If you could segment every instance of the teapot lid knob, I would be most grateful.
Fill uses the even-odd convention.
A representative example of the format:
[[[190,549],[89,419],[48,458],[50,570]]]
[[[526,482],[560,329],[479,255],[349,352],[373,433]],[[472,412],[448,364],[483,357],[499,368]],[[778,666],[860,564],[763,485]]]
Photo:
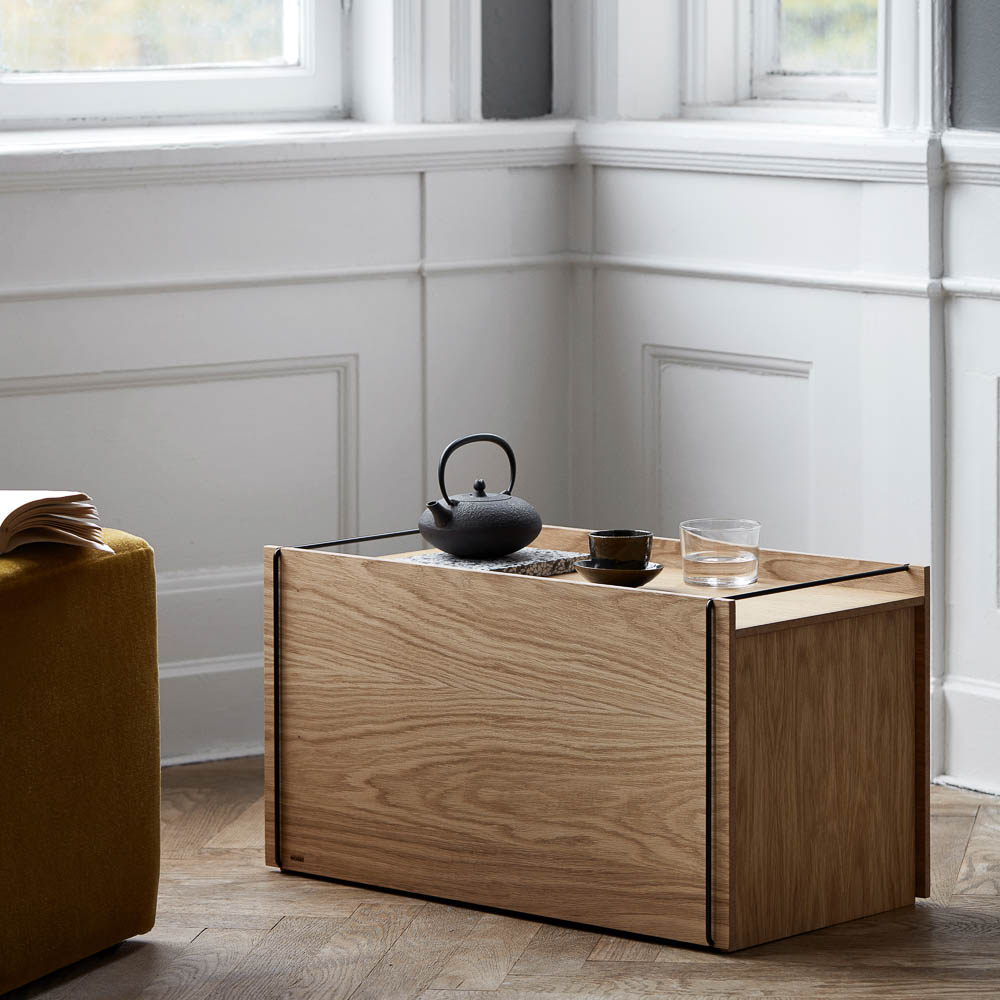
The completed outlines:
[[[473,487],[476,496],[486,496],[485,484],[485,480],[480,478],[475,480]]]

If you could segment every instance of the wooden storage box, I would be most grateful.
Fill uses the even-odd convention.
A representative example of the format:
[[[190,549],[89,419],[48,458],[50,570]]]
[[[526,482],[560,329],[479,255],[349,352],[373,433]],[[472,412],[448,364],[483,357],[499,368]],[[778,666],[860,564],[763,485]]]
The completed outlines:
[[[919,568],[734,601],[738,594],[888,568],[883,564],[762,550],[759,584],[738,592],[684,586],[677,541],[655,538],[653,555],[666,569],[652,584],[638,591],[588,584],[575,574],[545,579],[464,571],[325,551],[283,549],[280,556],[279,736],[276,742],[272,591],[267,599],[267,861],[280,868],[732,950],[905,905],[929,893],[928,736],[928,570]],[[546,527],[535,545],[586,552],[586,530]]]

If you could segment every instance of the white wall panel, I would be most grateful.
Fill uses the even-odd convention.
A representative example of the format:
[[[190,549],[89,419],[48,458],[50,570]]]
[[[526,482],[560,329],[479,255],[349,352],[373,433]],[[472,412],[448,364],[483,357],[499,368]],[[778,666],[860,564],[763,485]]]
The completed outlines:
[[[947,672],[943,682],[947,750],[944,771],[951,782],[1000,793],[1000,507],[1000,339],[1000,301],[961,299],[951,301],[948,314],[948,387],[947,455],[948,459]]]
[[[106,189],[25,192],[0,194],[0,216],[6,237],[0,244],[0,287],[4,289],[96,282],[160,281],[173,278],[314,272],[333,267],[415,262],[419,256],[419,223],[418,178],[417,174],[360,177],[304,178],[289,184],[258,180],[239,183],[141,186]]]
[[[427,174],[425,179],[427,212],[426,255],[428,261],[451,261],[539,255],[566,251],[568,244],[568,208],[570,192],[570,168],[526,168],[487,170],[440,171]]]
[[[291,531],[317,538],[331,529],[353,531],[355,512],[344,508],[345,489],[355,475],[358,429],[355,408],[357,361],[352,355],[301,361],[289,371],[266,362],[249,368],[226,364],[141,370],[120,381],[80,378],[80,391],[45,391],[46,380],[21,382],[24,392],[4,394],[15,387],[0,380],[0,413],[6,481],[46,488],[69,482],[101,499],[101,513],[109,525],[124,527],[153,541],[159,568],[165,571],[252,563],[259,558],[262,540],[287,538]],[[36,429],[47,429],[41,443]]]
[[[754,263],[781,263],[796,267],[827,268],[856,268],[860,262],[862,185],[852,182],[616,168],[595,169],[595,248],[599,253]]]
[[[767,545],[891,560],[930,561],[932,361],[940,326],[934,299],[933,191],[915,177],[832,179],[747,173],[608,166],[489,166],[410,172],[0,193],[0,447],[8,478],[66,478],[94,492],[110,521],[149,536],[158,552],[165,753],[173,758],[247,751],[260,745],[260,546],[268,541],[409,527],[436,489],[439,450],[456,435],[489,429],[509,437],[520,459],[517,487],[550,522],[651,525],[672,535],[681,516],[712,512],[760,515]],[[949,728],[947,771],[957,780],[1000,787],[1000,763],[990,756],[989,727],[1000,728],[998,447],[999,301],[960,299],[949,302],[948,673],[941,683]],[[945,220],[946,282],[1000,279],[999,187],[959,183],[949,187]],[[491,489],[507,485],[501,452],[478,444],[455,456],[448,481],[455,491],[485,473]]]
[[[438,496],[437,463],[444,446],[455,437],[480,431],[496,432],[510,441],[519,463],[515,493],[534,504],[546,523],[565,523],[569,517],[569,458],[567,306],[570,286],[566,267],[526,271],[433,277],[427,285],[428,420],[427,439],[428,499]],[[507,461],[500,448],[480,442],[460,450],[448,463],[448,486],[456,492],[469,492],[476,476],[484,475],[491,493],[507,487]]]
[[[163,753],[168,760],[248,751],[261,746],[263,544],[300,542],[412,524],[422,501],[420,290],[416,276],[366,281],[13,302],[0,305],[0,444],[7,484],[71,485],[94,494],[107,523],[145,536],[157,550]]]
[[[655,496],[653,522],[664,532],[676,538],[680,521],[694,517],[752,517],[768,525],[768,535],[780,540],[780,547],[802,551],[809,547],[812,467],[812,406],[809,380],[811,364],[785,359],[648,345],[644,349],[643,406],[646,410],[642,459],[647,473],[644,489]]]
[[[952,184],[947,187],[945,223],[945,249],[948,275],[959,278],[987,277],[1000,280],[1000,185]]]
[[[163,755],[175,760],[254,751],[262,746],[261,547],[416,526],[439,447],[471,426],[510,434],[521,462],[518,486],[555,520],[567,520],[567,266],[532,268],[510,258],[557,253],[568,247],[567,168],[526,167],[427,174],[409,173],[47,190],[0,193],[5,239],[0,249],[0,442],[5,484],[71,486],[93,493],[108,523],[148,537],[157,552]],[[441,265],[473,259],[472,273],[423,275],[423,236]]]
[[[998,412],[1000,369],[1000,344],[994,343],[995,338],[982,332],[984,322],[1000,323],[1000,303],[961,302],[952,304],[949,343],[949,407],[948,450],[949,472],[949,528],[948,598],[952,624],[949,630],[949,669],[957,675],[975,677],[1000,683],[1000,596],[998,592],[1000,544],[998,537]]]
[[[687,510],[687,504],[708,503],[722,485],[704,471],[714,444],[725,457],[754,436],[769,483],[730,484],[726,515],[761,517],[766,545],[877,559],[930,560],[929,393],[926,317],[921,325],[919,300],[631,273],[601,268],[596,279],[593,384],[595,459],[595,508],[602,522],[628,524],[650,518],[656,530],[676,534],[676,518],[724,513],[720,508]],[[659,443],[643,432],[643,387],[650,355],[683,355],[702,351],[702,363],[678,366],[661,385]],[[702,464],[693,463],[689,437],[706,430],[709,437]],[[791,387],[784,376],[754,373],[792,364],[802,374]],[[649,470],[658,463],[662,471],[659,510]],[[786,505],[793,500],[808,509],[786,519]],[[719,438],[729,426],[729,441]]]
[[[930,193],[927,186],[918,184],[895,184],[869,181],[859,184],[861,191],[861,205],[860,228],[857,234],[859,244],[857,265],[861,270],[878,274],[891,274],[923,276],[928,274],[929,258]],[[812,227],[808,218],[802,221],[804,227]]]

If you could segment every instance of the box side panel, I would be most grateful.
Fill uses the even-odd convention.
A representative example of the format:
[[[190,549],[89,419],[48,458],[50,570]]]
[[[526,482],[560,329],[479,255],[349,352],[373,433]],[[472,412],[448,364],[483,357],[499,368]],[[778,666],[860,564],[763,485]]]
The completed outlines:
[[[924,899],[930,896],[930,607],[930,567],[925,567],[924,572],[925,596],[923,605],[915,609],[915,637],[914,724],[915,764],[914,768],[915,828],[915,895]]]
[[[731,686],[731,863],[734,876],[731,904],[732,947],[739,948],[910,904],[914,901],[914,666],[915,608],[906,609],[736,637]]]
[[[287,551],[282,556],[282,860],[288,869],[698,943],[705,941],[705,601],[606,588],[554,587],[547,581],[425,567],[326,553]],[[717,943],[728,946],[727,926],[716,920]],[[723,876],[715,888],[724,895],[729,885]]]
[[[713,871],[712,903],[713,907],[712,932],[716,947],[727,950],[731,947],[730,932],[730,905],[732,878],[730,844],[730,809],[731,787],[729,710],[731,677],[730,659],[735,637],[735,605],[731,602],[713,601],[715,618],[713,661],[713,839],[712,851]]]
[[[278,866],[275,849],[274,834],[274,765],[273,724],[274,669],[273,646],[273,569],[274,547],[267,547],[265,551],[264,566],[263,570],[265,583],[264,592],[263,623],[265,663],[264,729],[265,737],[265,861],[267,865]]]

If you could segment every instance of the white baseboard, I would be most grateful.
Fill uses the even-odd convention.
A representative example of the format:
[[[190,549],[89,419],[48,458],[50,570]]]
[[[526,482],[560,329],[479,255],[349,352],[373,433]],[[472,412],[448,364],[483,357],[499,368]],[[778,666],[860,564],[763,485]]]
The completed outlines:
[[[256,652],[161,664],[160,672],[161,760],[163,764],[176,764],[259,754],[263,752],[263,653]]]
[[[936,780],[941,783],[980,791],[990,794],[1000,794],[1000,683],[960,676],[948,675],[942,683],[947,747],[943,773]]]
[[[940,677],[930,676],[930,774],[933,782],[944,772],[945,752],[944,725],[944,700],[942,686],[942,681]]]

